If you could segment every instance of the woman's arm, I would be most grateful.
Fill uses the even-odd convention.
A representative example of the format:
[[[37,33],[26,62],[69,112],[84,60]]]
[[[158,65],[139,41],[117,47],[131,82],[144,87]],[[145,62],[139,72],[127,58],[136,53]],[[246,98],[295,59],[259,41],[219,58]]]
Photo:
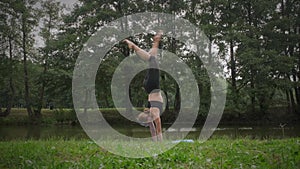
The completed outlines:
[[[148,123],[149,125],[151,136],[153,141],[157,141],[156,129],[154,124],[152,121]]]

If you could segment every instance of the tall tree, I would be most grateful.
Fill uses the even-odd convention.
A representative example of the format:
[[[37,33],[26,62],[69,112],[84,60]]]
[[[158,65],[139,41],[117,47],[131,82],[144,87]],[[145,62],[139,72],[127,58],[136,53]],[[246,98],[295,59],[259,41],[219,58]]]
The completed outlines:
[[[22,38],[21,45],[22,43],[22,48],[24,75],[24,91],[25,89],[24,99],[26,104],[26,108],[28,113],[28,116],[33,120],[39,117],[39,114],[35,114],[32,109],[32,102],[30,94],[29,78],[28,69],[28,62],[30,62],[29,57],[30,59],[30,49],[32,49],[33,43],[33,38],[32,34],[31,34],[34,29],[35,26],[37,26],[37,18],[36,11],[33,6],[36,2],[37,1],[24,0],[20,2],[19,3],[19,9],[21,30]]]
[[[299,29],[300,25],[299,22],[299,18],[300,2],[296,0],[282,0],[279,4],[280,8],[280,15],[278,19],[280,21],[280,25],[276,25],[279,30],[281,39],[283,43],[282,44],[281,51],[287,58],[291,58],[295,61],[294,66],[289,74],[287,74],[287,78],[294,84],[292,88],[288,92],[293,111],[300,113],[299,104],[300,106],[300,89],[299,84],[300,70],[300,63],[299,40]]]
[[[240,17],[238,11],[238,0],[228,0],[226,1],[218,1],[218,3],[214,3],[214,7],[217,12],[215,15],[219,16],[217,24],[217,32],[218,30],[217,39],[217,43],[219,47],[219,53],[223,54],[227,63],[227,69],[230,75],[228,79],[229,84],[229,94],[228,99],[229,105],[236,107],[232,111],[239,114],[240,110],[236,109],[240,103],[239,94],[239,86],[238,82],[239,72],[240,67],[238,65],[236,53],[237,48],[240,43],[240,41],[238,37],[240,33],[238,24]]]
[[[45,88],[49,82],[48,74],[49,60],[52,56],[54,51],[53,47],[53,43],[55,38],[55,35],[59,28],[59,26],[62,22],[61,17],[63,10],[63,6],[58,2],[56,2],[52,0],[46,0],[48,1],[43,1],[41,5],[41,11],[43,22],[43,26],[41,29],[41,36],[44,40],[45,44],[45,46],[41,48],[42,57],[40,61],[41,65],[42,63],[43,70],[40,76],[39,80],[39,84],[41,85],[39,89],[39,99],[38,101],[36,113],[40,115],[41,114],[41,110],[45,103],[44,102]]]
[[[278,89],[283,90],[286,94],[287,106],[290,112],[296,112],[299,104],[299,86],[298,82],[299,76],[299,25],[299,11],[300,5],[299,1],[289,0],[280,0],[273,2],[275,7],[272,8],[272,12],[269,18],[266,22],[263,33],[265,48],[270,51],[271,50],[278,54],[273,62],[273,67],[276,72],[273,76],[276,76],[276,85]]]
[[[6,96],[7,94],[7,98],[6,109],[4,112],[0,111],[0,116],[5,116],[9,115],[10,112],[13,105],[13,103],[15,95],[15,86],[13,76],[15,71],[14,69],[15,65],[14,61],[17,53],[19,52],[15,49],[17,49],[18,39],[20,37],[18,33],[17,26],[17,12],[16,7],[18,3],[15,1],[11,2],[7,1],[3,1],[1,4],[2,9],[0,13],[1,13],[1,36],[3,48],[1,48],[3,56],[2,60],[4,65],[2,65],[5,70],[0,71],[5,74],[5,78],[7,75],[8,79],[8,83],[5,83],[5,82],[4,78],[3,81],[6,87],[5,87],[4,91],[7,91]]]
[[[272,84],[268,84],[272,78],[268,74],[270,71],[270,66],[266,64],[271,57],[272,56],[268,56],[267,51],[263,48],[262,44],[262,29],[266,21],[267,21],[265,16],[267,16],[272,8],[274,8],[274,4],[271,3],[266,0],[262,2],[255,1],[239,2],[238,7],[238,11],[240,15],[240,25],[239,23],[240,30],[244,33],[239,35],[239,38],[241,42],[237,51],[237,55],[239,56],[237,60],[241,68],[241,72],[240,75],[243,79],[239,80],[242,85],[250,84],[248,91],[250,97],[251,105],[251,109],[253,113],[255,109],[256,98],[261,110],[261,112],[265,112],[267,108],[266,106],[269,95],[269,90],[266,89],[271,89]],[[269,88],[268,88],[264,85],[269,85]]]

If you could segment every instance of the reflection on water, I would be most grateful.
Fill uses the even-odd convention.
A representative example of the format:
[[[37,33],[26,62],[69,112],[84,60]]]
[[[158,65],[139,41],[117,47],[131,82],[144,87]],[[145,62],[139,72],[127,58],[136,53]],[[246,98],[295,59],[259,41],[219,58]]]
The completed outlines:
[[[0,126],[0,140],[29,139],[44,139],[55,138],[74,139],[89,138],[79,125],[75,126],[54,125],[52,126]],[[249,126],[245,127],[233,126],[220,126],[216,128],[212,137],[246,138],[265,139],[270,138],[279,138],[300,137],[300,126],[286,126],[282,129],[279,125],[277,126]],[[184,134],[188,133],[186,138],[193,139],[198,139],[201,131],[201,127],[196,127],[192,128],[164,128],[165,137],[171,139],[181,138]],[[136,126],[125,127],[123,126],[119,126],[117,127],[113,127],[121,133],[130,137],[142,138],[145,137],[150,137],[149,129],[144,127]],[[105,129],[101,129],[100,133],[106,131]]]

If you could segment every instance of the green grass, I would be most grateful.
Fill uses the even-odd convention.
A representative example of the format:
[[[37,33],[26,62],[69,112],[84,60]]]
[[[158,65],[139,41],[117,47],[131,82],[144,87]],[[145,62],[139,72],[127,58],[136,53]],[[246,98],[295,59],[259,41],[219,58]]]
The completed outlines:
[[[300,168],[300,138],[292,138],[294,139],[272,140],[260,140],[240,139],[236,140],[228,139],[212,139],[203,143],[198,142],[192,143],[181,143],[164,153],[154,157],[133,159],[119,156],[110,153],[89,140],[73,140],[53,139],[41,141],[20,141],[0,142],[0,168],[91,168],[157,168],[223,168],[259,168],[263,169],[270,168],[278,168],[291,169]],[[133,149],[130,151],[137,151]]]

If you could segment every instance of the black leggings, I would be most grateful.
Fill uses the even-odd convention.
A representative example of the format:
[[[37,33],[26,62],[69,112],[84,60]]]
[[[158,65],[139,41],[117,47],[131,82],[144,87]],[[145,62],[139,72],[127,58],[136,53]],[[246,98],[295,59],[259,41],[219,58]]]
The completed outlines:
[[[155,56],[150,56],[149,63],[149,68],[147,71],[143,84],[145,89],[148,94],[153,93],[159,92],[160,90],[160,72],[158,68],[158,64],[156,60]],[[159,101],[149,101],[147,106],[148,108],[152,107],[156,107],[159,109],[160,113],[161,114],[162,114],[163,108],[163,103]]]
[[[149,63],[149,69],[148,69],[143,83],[144,87],[144,88],[148,94],[152,93],[153,92],[159,92],[160,90],[160,73],[158,68],[158,64],[156,60],[155,56],[150,56]]]

